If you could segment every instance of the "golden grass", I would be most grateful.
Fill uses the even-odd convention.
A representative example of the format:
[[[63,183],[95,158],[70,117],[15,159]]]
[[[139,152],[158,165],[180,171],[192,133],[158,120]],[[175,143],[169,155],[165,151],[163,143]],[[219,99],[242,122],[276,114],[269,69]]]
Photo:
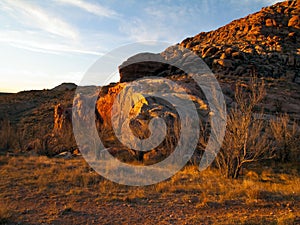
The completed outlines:
[[[216,170],[211,169],[201,172],[194,166],[187,166],[169,179],[157,184],[144,187],[131,187],[114,183],[101,177],[93,170],[88,165],[81,157],[67,160],[63,159],[32,156],[28,157],[12,157],[0,156],[1,165],[0,172],[0,187],[2,191],[0,198],[15,204],[13,198],[9,198],[12,192],[21,193],[27,189],[29,197],[48,195],[57,198],[68,198],[72,203],[85,196],[90,196],[90,201],[99,202],[112,202],[143,204],[147,202],[154,202],[167,204],[168,206],[177,205],[187,206],[191,205],[196,209],[223,207],[230,207],[236,205],[242,205],[248,207],[267,203],[279,208],[284,206],[285,211],[296,202],[300,200],[300,177],[296,169],[291,168],[285,172],[276,173],[271,169],[262,167],[256,170],[249,170],[245,172],[243,177],[236,180],[226,179]],[[271,224],[292,224],[295,219],[300,216],[300,212],[287,210],[288,214],[280,214],[270,219],[265,216],[250,218],[243,218],[229,213],[220,224],[262,224],[266,223]],[[50,214],[54,216],[60,213],[68,213],[72,208],[72,204],[67,206],[57,206],[51,203],[49,210]],[[0,221],[8,219],[12,212],[5,207],[0,205]],[[196,224],[202,215],[189,218],[190,224]]]
[[[6,224],[11,216],[12,216],[12,211],[10,210],[8,205],[1,201],[0,202],[0,224]]]

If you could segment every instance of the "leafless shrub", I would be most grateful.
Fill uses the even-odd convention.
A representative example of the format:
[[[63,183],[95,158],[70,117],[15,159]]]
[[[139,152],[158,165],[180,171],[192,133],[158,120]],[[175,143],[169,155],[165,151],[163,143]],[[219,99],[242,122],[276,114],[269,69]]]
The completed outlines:
[[[276,155],[276,159],[282,162],[287,162],[294,158],[296,159],[298,157],[292,157],[292,154],[296,156],[299,151],[299,135],[298,126],[296,122],[291,120],[288,114],[282,114],[275,118],[276,119],[271,119],[270,123],[270,127],[271,133],[275,140]]]
[[[11,124],[8,118],[3,118],[5,119],[0,120],[0,149],[4,150],[8,150],[11,146],[11,140],[10,142],[11,136],[12,131]]]
[[[255,114],[255,109],[265,96],[265,87],[263,82],[258,82],[257,78],[253,78],[248,85],[239,83],[236,85],[235,98],[237,105],[233,108],[231,110],[228,116],[227,123],[227,128],[223,145],[216,159],[216,165],[224,176],[228,178],[238,178],[240,171],[244,164],[249,163],[266,158],[272,157],[273,153],[268,136],[267,132],[265,132],[266,128],[266,124],[263,118],[263,112],[261,111]]]
[[[12,211],[9,209],[8,205],[3,203],[2,201],[0,204],[0,224],[7,224],[7,223],[9,219],[12,215]]]

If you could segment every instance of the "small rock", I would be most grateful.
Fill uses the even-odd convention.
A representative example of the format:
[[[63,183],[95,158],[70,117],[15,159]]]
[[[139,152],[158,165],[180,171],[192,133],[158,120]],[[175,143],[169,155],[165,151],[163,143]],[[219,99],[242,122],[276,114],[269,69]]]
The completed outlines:
[[[54,157],[61,158],[68,159],[72,158],[72,154],[69,152],[63,152],[59,154]]]
[[[272,26],[276,26],[276,21],[273,19],[267,19],[266,22],[266,26],[271,27]]]
[[[215,47],[212,47],[210,48],[206,51],[202,53],[202,58],[204,58],[209,57],[213,55],[219,51],[219,49]]]
[[[296,77],[294,81],[295,83],[300,84],[300,77]]]
[[[300,28],[300,19],[299,15],[296,15],[294,16],[289,20],[288,25],[290,27]]]
[[[244,55],[240,52],[233,52],[232,54],[232,58],[237,59],[245,60],[244,59]]]
[[[217,60],[217,63],[223,67],[228,68],[233,68],[233,61],[228,59],[219,59],[221,60]]]

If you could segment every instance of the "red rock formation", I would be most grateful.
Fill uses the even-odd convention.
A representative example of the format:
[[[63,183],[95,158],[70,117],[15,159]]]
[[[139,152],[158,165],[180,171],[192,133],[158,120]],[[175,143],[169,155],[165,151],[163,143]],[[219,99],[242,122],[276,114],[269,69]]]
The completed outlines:
[[[117,83],[119,84],[115,84],[104,87],[101,90],[101,92],[99,96],[99,99],[96,104],[96,108],[98,111],[103,121],[103,127],[110,127],[111,125],[111,112],[114,101],[116,97],[126,84],[127,83]]]
[[[70,107],[65,107],[60,104],[58,104],[54,106],[54,129],[53,127],[54,132],[58,132],[63,131],[66,129],[70,129],[71,122],[72,118],[72,108]]]

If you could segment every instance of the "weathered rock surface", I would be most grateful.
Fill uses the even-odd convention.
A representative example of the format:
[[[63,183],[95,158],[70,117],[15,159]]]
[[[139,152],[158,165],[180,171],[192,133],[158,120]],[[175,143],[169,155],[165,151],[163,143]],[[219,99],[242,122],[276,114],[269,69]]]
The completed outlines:
[[[164,63],[165,59],[161,54],[145,53],[141,53],[131,57],[119,66],[120,82],[129,82],[144,77],[152,77],[150,76],[164,77],[172,75],[184,74],[184,72],[177,68],[168,64]]]

